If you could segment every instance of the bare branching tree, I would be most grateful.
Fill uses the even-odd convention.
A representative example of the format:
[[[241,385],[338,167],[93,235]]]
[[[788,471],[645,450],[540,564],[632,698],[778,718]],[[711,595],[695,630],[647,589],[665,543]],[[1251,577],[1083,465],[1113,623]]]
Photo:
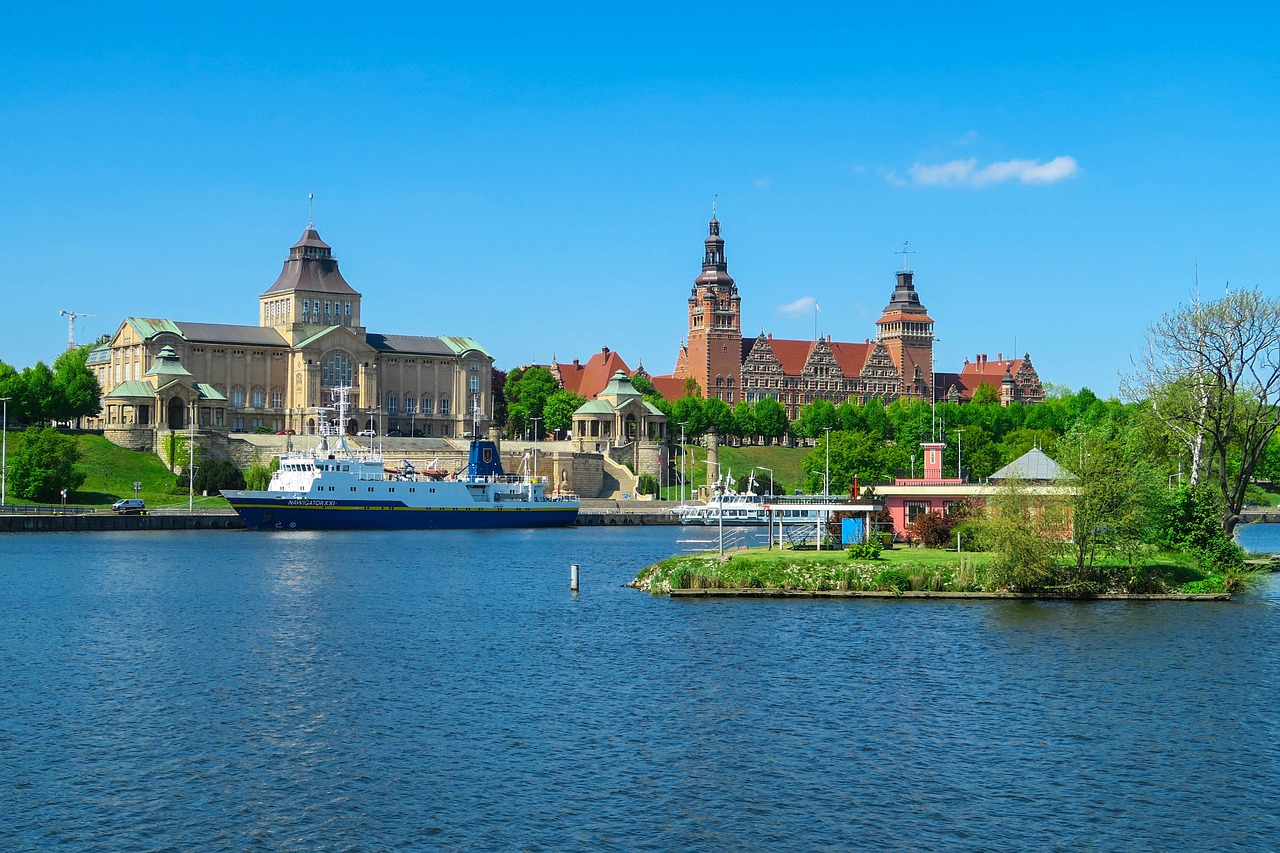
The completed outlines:
[[[1124,381],[1124,392],[1133,399],[1150,399],[1153,413],[1185,446],[1191,462],[1191,483],[1216,482],[1227,507],[1222,526],[1230,534],[1238,522],[1246,488],[1280,422],[1280,301],[1246,289],[1205,304],[1197,300],[1164,316],[1148,330],[1147,348],[1134,375]]]

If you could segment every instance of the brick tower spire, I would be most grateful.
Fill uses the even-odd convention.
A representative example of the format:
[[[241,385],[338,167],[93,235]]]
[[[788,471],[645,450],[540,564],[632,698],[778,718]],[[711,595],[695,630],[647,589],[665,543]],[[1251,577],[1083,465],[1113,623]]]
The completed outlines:
[[[723,239],[720,235],[720,224],[713,210],[713,216],[709,223],[709,235],[706,239],[702,272],[696,279],[688,301],[689,311],[688,341],[684,377],[692,376],[700,384],[704,398],[716,397],[733,406],[740,398],[740,377],[742,354],[741,317],[741,302],[735,282],[728,273]]]
[[[877,324],[877,339],[883,343],[898,369],[901,379],[899,391],[900,396],[927,400],[931,398],[933,379],[933,323],[914,288],[912,271],[908,267],[907,254],[904,248],[904,266],[898,273],[895,289]]]

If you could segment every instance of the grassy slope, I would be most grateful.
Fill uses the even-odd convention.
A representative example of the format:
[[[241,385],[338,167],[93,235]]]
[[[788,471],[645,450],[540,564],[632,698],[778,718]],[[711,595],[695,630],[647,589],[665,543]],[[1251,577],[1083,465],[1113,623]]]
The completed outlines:
[[[153,506],[177,502],[180,498],[171,491],[176,479],[156,454],[131,451],[113,444],[99,435],[84,434],[76,436],[82,460],[76,467],[86,475],[85,482],[72,498],[75,503],[87,505],[107,505],[122,497],[134,497],[133,482],[141,482],[142,490],[139,496]]]
[[[772,470],[778,486],[788,493],[803,486],[802,460],[811,448],[790,448],[775,446],[764,447],[760,446],[722,447],[720,449],[720,461],[724,468],[732,472],[740,487],[744,484],[752,468],[767,468]],[[700,445],[688,444],[689,457],[686,470],[693,488],[707,483],[706,449]],[[672,499],[678,499],[678,488],[672,487],[666,496]],[[757,480],[765,480],[768,475],[761,470],[757,476]],[[676,456],[676,465],[678,470],[680,460]]]

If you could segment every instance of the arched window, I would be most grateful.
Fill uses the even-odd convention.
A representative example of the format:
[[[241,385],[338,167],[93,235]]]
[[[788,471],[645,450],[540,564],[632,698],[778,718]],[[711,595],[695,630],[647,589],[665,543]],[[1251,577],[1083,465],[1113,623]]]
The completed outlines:
[[[251,394],[251,405],[255,408],[263,408],[265,405],[265,392],[262,386],[253,386]]]
[[[404,414],[415,414],[416,408],[414,395],[406,395],[404,398]]]
[[[283,389],[279,386],[273,386],[271,390],[271,406],[278,409],[284,407],[284,396]]]
[[[386,406],[386,410],[389,415],[394,415],[398,413],[398,396],[394,393],[389,393],[387,397]]]
[[[325,358],[322,364],[322,370],[321,385],[326,387],[352,386],[353,370],[352,362],[346,354],[339,352],[334,352]]]
[[[245,391],[243,387],[238,385],[233,387],[232,392],[232,403],[233,407],[240,408],[244,407],[245,401]]]

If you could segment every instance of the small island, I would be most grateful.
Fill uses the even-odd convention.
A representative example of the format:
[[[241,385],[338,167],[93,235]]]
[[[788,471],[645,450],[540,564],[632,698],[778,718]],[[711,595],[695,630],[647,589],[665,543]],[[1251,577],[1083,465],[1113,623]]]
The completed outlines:
[[[1094,559],[1082,567],[1047,553],[1044,559],[991,551],[967,553],[920,547],[884,548],[876,540],[837,550],[747,548],[721,556],[716,552],[677,555],[643,569],[628,586],[657,595],[760,597],[833,597],[1199,600],[1225,600],[1245,586],[1254,567],[1233,568],[1224,572],[1199,565],[1195,555],[1176,551],[1148,551],[1134,555],[1115,553]]]

